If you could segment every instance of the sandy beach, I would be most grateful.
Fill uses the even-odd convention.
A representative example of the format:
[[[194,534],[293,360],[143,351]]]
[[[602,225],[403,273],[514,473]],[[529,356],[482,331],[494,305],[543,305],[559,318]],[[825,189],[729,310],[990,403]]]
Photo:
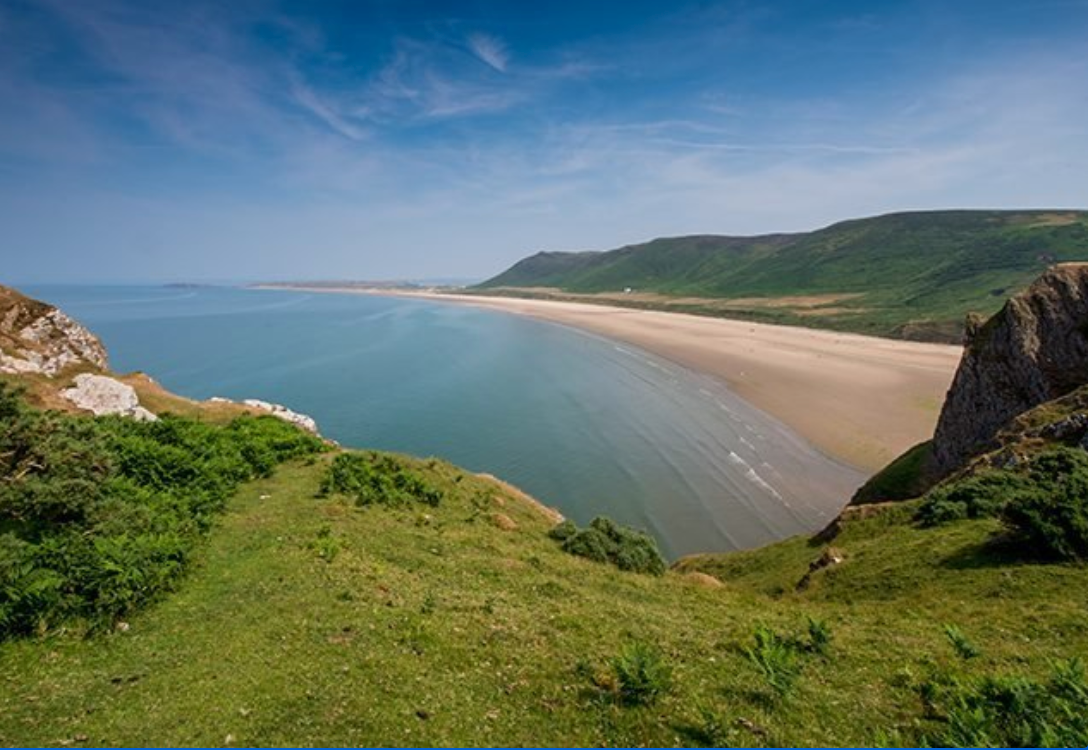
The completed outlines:
[[[578,328],[641,348],[692,369],[722,379],[741,397],[788,425],[829,455],[868,472],[876,471],[911,446],[931,437],[943,400],[961,356],[960,346],[899,341],[837,332],[763,324],[669,312],[639,310],[584,303],[402,291],[300,286],[308,291],[391,294],[469,305],[524,315]]]

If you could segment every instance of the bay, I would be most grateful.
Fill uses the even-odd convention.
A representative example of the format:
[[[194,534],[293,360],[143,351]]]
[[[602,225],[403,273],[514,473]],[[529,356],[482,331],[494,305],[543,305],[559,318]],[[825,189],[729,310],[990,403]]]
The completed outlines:
[[[558,325],[464,305],[379,296],[220,288],[40,286],[25,291],[62,308],[102,337],[116,371],[144,371],[175,392],[193,398],[262,398],[314,416],[325,435],[345,445],[441,457],[474,471],[496,474],[581,523],[603,514],[653,533],[668,556],[746,548],[816,529],[830,521],[864,476],[825,456],[784,425],[747,404],[716,380],[690,371],[640,350]]]

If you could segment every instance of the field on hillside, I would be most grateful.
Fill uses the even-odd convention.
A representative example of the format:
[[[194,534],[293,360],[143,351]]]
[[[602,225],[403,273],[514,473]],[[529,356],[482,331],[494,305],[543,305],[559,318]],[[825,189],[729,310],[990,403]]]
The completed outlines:
[[[902,338],[958,342],[967,311],[989,315],[1054,262],[1088,261],[1088,213],[1081,211],[938,211],[896,214],[842,222],[820,230],[803,234],[744,237],[701,236],[666,238],[601,253],[542,252],[521,261],[470,292],[571,299],[833,329]]]
[[[688,560],[680,567],[719,575],[724,585],[672,570],[661,577],[636,574],[568,555],[546,534],[554,521],[492,483],[435,460],[394,459],[441,495],[439,503],[358,506],[346,496],[317,496],[333,454],[283,465],[275,475],[243,486],[196,555],[194,569],[169,597],[95,636],[74,629],[0,643],[0,745],[228,744],[379,745],[545,744],[612,745],[726,744],[783,746],[909,744],[946,727],[935,692],[953,676],[966,684],[983,676],[1017,674],[1045,681],[1057,662],[1088,651],[1088,572],[1084,566],[1001,561],[986,554],[984,543],[997,522],[978,519],[925,530],[910,523],[911,503],[852,522],[835,542],[845,562],[814,574],[803,591],[797,585],[823,550],[801,538],[753,552]],[[965,659],[945,631],[952,625],[977,655]]]

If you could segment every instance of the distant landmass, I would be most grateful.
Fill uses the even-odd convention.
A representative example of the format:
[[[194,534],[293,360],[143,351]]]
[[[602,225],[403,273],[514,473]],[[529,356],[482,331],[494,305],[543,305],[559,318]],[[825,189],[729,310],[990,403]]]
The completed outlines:
[[[470,290],[479,293],[581,300],[818,327],[918,340],[960,341],[967,312],[994,314],[1010,295],[1022,290],[1053,263],[1088,259],[1088,212],[1073,210],[954,210],[898,213],[846,221],[813,232],[740,237],[705,235],[665,238],[603,252],[539,252]]]

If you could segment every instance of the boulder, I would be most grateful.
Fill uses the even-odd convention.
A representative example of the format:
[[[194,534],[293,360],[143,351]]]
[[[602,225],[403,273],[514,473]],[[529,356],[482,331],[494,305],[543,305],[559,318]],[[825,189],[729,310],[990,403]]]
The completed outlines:
[[[73,387],[63,390],[62,395],[73,404],[96,415],[117,414],[145,421],[154,421],[158,418],[151,412],[139,405],[137,394],[132,387],[113,378],[107,376],[85,373],[76,376]]]

